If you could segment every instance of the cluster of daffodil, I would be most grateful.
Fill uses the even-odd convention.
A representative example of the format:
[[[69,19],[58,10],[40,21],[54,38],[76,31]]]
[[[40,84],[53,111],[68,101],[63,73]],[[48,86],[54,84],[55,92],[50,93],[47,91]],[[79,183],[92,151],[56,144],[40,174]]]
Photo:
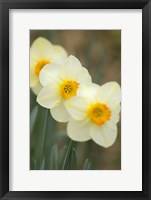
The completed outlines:
[[[119,120],[120,111],[121,91],[119,84],[115,82],[109,82],[101,86],[98,85],[92,82],[91,77],[87,69],[82,66],[80,62],[76,57],[71,55],[68,57],[67,53],[63,47],[51,44],[46,38],[38,38],[33,43],[30,50],[30,87],[37,96],[37,102],[42,106],[49,109],[53,118],[59,122],[68,122],[67,129],[67,134],[72,140],[82,142],[87,141],[91,139],[103,147],[108,147],[113,144],[117,136],[117,124]]]

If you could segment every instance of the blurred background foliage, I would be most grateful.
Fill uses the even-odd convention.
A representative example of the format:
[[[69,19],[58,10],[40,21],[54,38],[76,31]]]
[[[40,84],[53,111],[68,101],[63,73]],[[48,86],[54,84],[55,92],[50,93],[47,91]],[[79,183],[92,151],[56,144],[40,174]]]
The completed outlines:
[[[62,169],[83,170],[81,169],[90,170],[121,170],[121,135],[120,122],[118,125],[118,136],[115,143],[110,148],[104,148],[96,144],[91,140],[87,142],[73,142],[67,137],[66,130],[66,123],[60,123],[55,121],[51,116],[49,110],[43,108],[36,103],[36,97],[30,90],[30,114],[31,112],[30,121],[30,170],[53,170]],[[50,40],[53,44],[57,44],[61,45],[65,48],[69,55],[74,55],[80,60],[83,66],[87,68],[94,82],[101,85],[109,81],[117,81],[120,85],[121,81],[121,30],[30,30],[30,44],[38,37],[44,37]]]

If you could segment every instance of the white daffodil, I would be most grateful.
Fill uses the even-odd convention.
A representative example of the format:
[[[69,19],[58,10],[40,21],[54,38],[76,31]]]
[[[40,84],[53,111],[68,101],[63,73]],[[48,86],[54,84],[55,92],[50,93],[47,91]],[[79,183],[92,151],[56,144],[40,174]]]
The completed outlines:
[[[58,45],[54,45],[48,40],[44,38],[40,37],[36,39],[31,46],[30,51],[30,86],[33,92],[37,95],[40,91],[42,89],[42,85],[40,84],[39,77],[40,72],[43,67],[47,64],[59,64],[63,62],[64,62],[67,57],[67,53],[64,48]]]
[[[117,136],[117,123],[119,120],[121,93],[120,86],[115,82],[109,82],[101,86],[95,84],[91,84],[91,86],[82,85],[77,92],[77,96],[72,98],[65,102],[65,106],[72,118],[68,123],[67,132],[68,136],[73,140],[81,142],[86,141],[92,138],[99,146],[107,147],[111,146],[114,142]]]
[[[64,106],[64,102],[73,97],[77,95],[77,90],[79,89],[81,84],[91,84],[91,77],[88,72],[86,68],[82,67],[80,62],[77,58],[73,56],[69,56],[64,63],[60,65],[54,64],[48,64],[41,70],[40,77],[40,81],[43,86],[43,88],[37,97],[37,102],[42,106],[46,108],[50,109],[52,115],[54,119],[60,122],[65,122],[69,120],[71,118],[66,109]]]

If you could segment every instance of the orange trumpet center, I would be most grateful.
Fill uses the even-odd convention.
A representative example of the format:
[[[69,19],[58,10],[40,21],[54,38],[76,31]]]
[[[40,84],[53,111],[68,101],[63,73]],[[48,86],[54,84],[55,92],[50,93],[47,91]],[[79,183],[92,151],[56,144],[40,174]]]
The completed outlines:
[[[107,105],[97,102],[98,103],[93,104],[89,107],[88,114],[90,118],[95,124],[100,125],[104,124],[106,121],[110,120],[111,112],[109,108],[108,109]]]

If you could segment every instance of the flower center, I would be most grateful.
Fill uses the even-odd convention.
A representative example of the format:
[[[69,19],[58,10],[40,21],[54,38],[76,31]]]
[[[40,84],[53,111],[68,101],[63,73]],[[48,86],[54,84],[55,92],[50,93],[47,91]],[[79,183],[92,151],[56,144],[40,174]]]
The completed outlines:
[[[35,73],[39,78],[39,74],[41,70],[46,64],[50,63],[50,61],[45,59],[46,60],[39,60],[36,65],[35,68]]]
[[[61,94],[64,99],[68,99],[74,96],[76,96],[77,90],[79,86],[79,85],[80,84],[75,81],[70,80],[67,80],[63,81],[63,82],[60,87]]]
[[[100,125],[104,124],[106,121],[110,120],[111,112],[109,108],[104,104],[98,102],[94,104],[93,104],[89,107],[88,114],[91,119],[95,124]]]

